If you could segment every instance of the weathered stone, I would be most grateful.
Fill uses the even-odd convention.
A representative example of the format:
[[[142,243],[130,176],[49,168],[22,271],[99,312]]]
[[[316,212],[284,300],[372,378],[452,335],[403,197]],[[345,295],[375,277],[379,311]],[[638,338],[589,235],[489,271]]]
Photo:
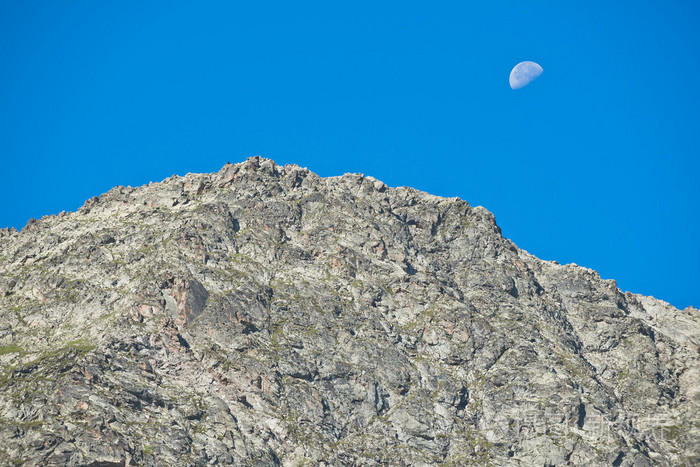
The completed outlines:
[[[460,200],[440,198],[409,188],[390,188],[375,179],[356,174],[324,179],[293,164],[281,167],[266,159],[253,158],[211,174],[190,174],[137,188],[118,187],[88,201],[77,212],[31,220],[23,230],[0,229],[0,463],[34,465],[427,465],[684,465],[700,463],[700,313],[694,307],[679,311],[662,301],[620,291],[614,281],[603,280],[591,269],[537,260],[503,237],[491,213]]]

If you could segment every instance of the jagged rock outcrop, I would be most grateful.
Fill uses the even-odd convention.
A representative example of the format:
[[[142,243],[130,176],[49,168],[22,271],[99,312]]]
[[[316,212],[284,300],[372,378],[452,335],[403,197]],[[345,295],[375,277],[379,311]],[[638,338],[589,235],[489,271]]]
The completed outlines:
[[[2,464],[45,465],[434,465],[693,465],[700,462],[700,313],[694,307],[681,311],[653,298],[625,293],[590,269],[538,260],[503,237],[491,213],[456,198],[440,198],[408,188],[390,188],[373,178],[352,174],[325,179],[297,166],[278,166],[269,160],[254,158],[212,174],[190,174],[137,188],[119,187],[87,201],[78,211],[31,221],[20,231],[0,229],[0,459]]]

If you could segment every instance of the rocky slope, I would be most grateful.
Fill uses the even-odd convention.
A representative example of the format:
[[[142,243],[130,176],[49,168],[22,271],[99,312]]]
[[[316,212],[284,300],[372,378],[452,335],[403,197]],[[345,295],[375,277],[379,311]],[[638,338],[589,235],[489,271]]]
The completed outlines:
[[[0,229],[0,457],[2,464],[45,465],[486,465],[692,465],[700,462],[700,312],[692,308],[681,311],[653,298],[625,293],[590,269],[538,260],[503,237],[490,212],[455,198],[440,198],[408,188],[390,188],[374,178],[357,175],[323,178],[297,166],[278,166],[269,160],[254,158],[212,174],[190,174],[137,188],[119,187],[87,201],[78,211],[29,222],[23,230]]]

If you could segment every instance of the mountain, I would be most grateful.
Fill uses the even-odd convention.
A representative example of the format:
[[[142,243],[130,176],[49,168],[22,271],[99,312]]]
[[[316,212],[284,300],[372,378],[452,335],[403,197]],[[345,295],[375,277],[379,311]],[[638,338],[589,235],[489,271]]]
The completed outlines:
[[[621,292],[613,280],[604,280],[592,269],[539,260],[504,238],[491,213],[459,199],[438,197],[409,188],[391,188],[374,178],[356,174],[322,178],[304,168],[253,158],[211,174],[187,174],[137,188],[118,187],[88,201],[77,211],[30,221],[22,230],[0,229],[0,458],[5,465],[417,465],[697,465],[700,461],[700,312],[692,307],[682,311],[654,298]]]

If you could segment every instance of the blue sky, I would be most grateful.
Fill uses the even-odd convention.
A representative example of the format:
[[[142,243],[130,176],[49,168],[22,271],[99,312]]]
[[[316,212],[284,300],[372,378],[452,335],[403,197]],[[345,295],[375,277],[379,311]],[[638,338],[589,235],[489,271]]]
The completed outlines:
[[[0,225],[20,228],[31,218],[76,209],[88,198],[118,185],[136,186],[186,172],[210,172],[253,155],[305,166],[325,177],[359,171],[395,186],[407,185],[439,195],[459,197],[493,212],[506,237],[543,259],[575,263],[598,270],[603,278],[617,279],[619,288],[660,298],[678,307],[700,306],[700,162],[700,4],[691,1],[579,2],[490,1],[486,2],[286,2],[68,1],[0,2]],[[545,69],[542,77],[515,92],[507,85],[510,69],[522,60],[536,61]]]

